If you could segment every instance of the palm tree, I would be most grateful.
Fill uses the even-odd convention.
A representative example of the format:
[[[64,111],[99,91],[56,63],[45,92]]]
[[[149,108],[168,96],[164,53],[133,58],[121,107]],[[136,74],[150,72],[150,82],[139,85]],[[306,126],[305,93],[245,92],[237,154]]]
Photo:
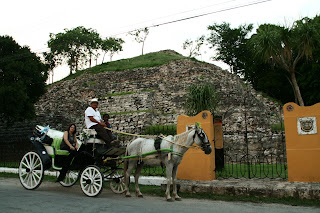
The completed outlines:
[[[251,37],[250,42],[253,46],[255,52],[257,56],[271,63],[275,63],[287,71],[289,75],[289,80],[293,87],[295,97],[298,102],[299,106],[304,106],[304,102],[302,98],[298,83],[297,83],[295,71],[297,65],[300,60],[304,57],[308,58],[312,56],[312,50],[318,33],[311,19],[307,18],[302,19],[297,21],[290,28],[268,24],[260,25],[258,29],[256,34]]]

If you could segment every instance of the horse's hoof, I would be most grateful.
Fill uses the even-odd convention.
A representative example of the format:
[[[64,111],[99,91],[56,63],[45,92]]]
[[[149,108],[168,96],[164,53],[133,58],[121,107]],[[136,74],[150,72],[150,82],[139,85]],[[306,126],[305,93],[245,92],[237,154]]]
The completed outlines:
[[[176,201],[181,201],[183,200],[179,197],[180,198],[175,198]]]
[[[143,195],[141,194],[138,195],[139,198],[143,198]]]
[[[167,199],[168,202],[172,202],[175,201],[171,198]]]
[[[125,197],[131,197],[131,194],[126,194]]]

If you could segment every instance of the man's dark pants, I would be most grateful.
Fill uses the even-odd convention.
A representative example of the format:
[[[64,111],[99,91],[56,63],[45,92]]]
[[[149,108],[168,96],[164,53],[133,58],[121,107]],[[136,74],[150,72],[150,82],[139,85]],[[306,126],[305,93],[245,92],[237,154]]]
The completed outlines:
[[[103,141],[104,140],[108,148],[112,146],[110,144],[111,142],[113,137],[112,136],[111,132],[106,129],[102,126],[98,124],[95,125],[90,127],[90,129],[95,129],[95,130],[100,137],[101,137]]]

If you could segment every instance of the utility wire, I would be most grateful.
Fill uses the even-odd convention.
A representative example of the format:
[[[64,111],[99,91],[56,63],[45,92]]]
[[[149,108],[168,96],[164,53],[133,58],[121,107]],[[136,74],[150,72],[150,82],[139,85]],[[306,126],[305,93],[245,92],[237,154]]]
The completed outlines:
[[[212,14],[223,12],[227,11],[241,8],[246,7],[263,3],[268,2],[273,0],[261,0],[263,1],[258,1],[246,4],[236,6],[211,12],[198,15],[188,17],[171,21],[166,22],[158,24],[150,25],[151,26],[140,28],[142,29],[147,28],[151,28],[166,25],[183,21],[209,15]],[[115,36],[123,34],[132,33],[130,32],[135,32],[137,29],[129,31],[120,33],[119,33],[112,35],[112,37]]]
[[[211,12],[193,16],[188,17],[171,21],[166,22],[158,24],[150,25],[151,26],[141,28],[141,29],[148,28],[158,27],[161,26],[175,23],[183,21],[201,17],[206,16],[212,14],[228,11],[241,8],[259,4],[271,1],[273,0],[260,0],[258,1],[257,1],[246,4],[235,6],[224,9],[219,10]],[[20,59],[29,56],[25,56],[23,53],[15,56],[7,57],[0,59],[0,63],[1,63],[17,59]],[[137,29],[133,30],[120,33],[115,34],[111,36],[111,37],[123,34],[127,34],[133,32],[135,32]],[[40,50],[44,49],[48,49],[47,50],[43,52],[49,52],[49,49],[47,48],[42,48],[43,49],[36,50],[35,49],[34,53],[38,53],[42,52]],[[181,12],[184,13],[189,12],[195,10],[191,10],[189,11]],[[231,0],[227,2],[230,2],[235,0]],[[180,14],[182,14],[181,13],[177,13]]]
[[[228,1],[222,2],[211,5],[206,6],[199,8],[194,9],[185,11],[178,13],[173,14],[161,17],[155,18],[150,20],[144,21],[137,23],[129,25],[122,27],[120,28],[125,28],[130,27],[134,25],[137,25],[153,21],[170,17],[175,16],[182,14],[191,12],[203,9],[205,9],[215,6],[224,4],[236,1],[238,0],[230,0]]]

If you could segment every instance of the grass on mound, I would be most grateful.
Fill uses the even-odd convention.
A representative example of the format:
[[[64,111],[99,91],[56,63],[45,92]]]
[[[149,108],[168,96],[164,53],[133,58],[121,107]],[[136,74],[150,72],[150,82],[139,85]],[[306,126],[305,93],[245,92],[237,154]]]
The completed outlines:
[[[89,73],[94,74],[102,72],[111,71],[119,71],[128,70],[136,68],[142,68],[159,66],[167,63],[173,60],[177,60],[187,58],[183,56],[178,54],[174,54],[162,52],[153,52],[155,53],[151,53],[144,55],[139,56],[132,58],[119,60],[105,63],[89,68],[83,70],[79,70],[78,72],[63,79],[64,80],[68,80],[73,79],[85,73]]]

